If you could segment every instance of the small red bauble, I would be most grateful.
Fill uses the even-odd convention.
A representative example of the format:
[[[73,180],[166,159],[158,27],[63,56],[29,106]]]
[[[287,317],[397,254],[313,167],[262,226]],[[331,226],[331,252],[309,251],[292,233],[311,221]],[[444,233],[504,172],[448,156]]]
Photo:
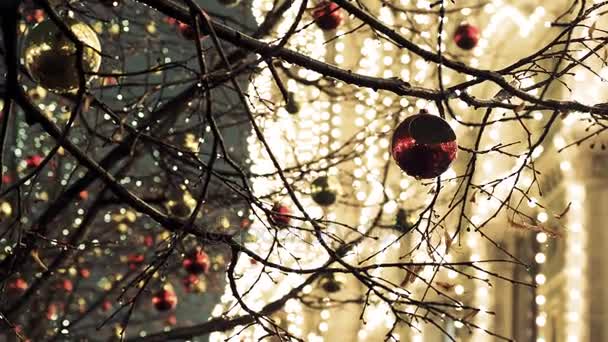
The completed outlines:
[[[58,288],[63,290],[67,293],[71,293],[73,290],[73,284],[71,280],[67,279],[62,279],[64,280],[59,281],[57,285]]]
[[[447,170],[451,163],[455,159],[457,152],[457,145],[455,133],[446,121],[437,116],[423,112],[408,117],[395,129],[392,139],[391,151],[394,159],[402,170],[411,176],[419,178],[433,178],[438,176]]]
[[[332,2],[327,1],[323,1],[317,6],[313,10],[312,15],[317,26],[323,30],[327,31],[336,29],[343,21],[343,14],[341,8],[336,4]]]
[[[210,263],[209,256],[205,252],[201,250],[197,250],[185,258],[182,263],[183,266],[186,271],[191,274],[195,274],[208,273],[210,267]]]
[[[162,289],[155,294],[152,298],[152,303],[156,309],[156,310],[161,311],[168,311],[173,309],[176,305],[178,300],[176,295],[173,290],[167,289]]]
[[[109,311],[112,307],[112,303],[108,300],[104,300],[101,305],[101,308],[103,312],[105,312]]]
[[[196,31],[189,25],[185,23],[178,21],[177,25],[178,29],[183,37],[188,40],[192,40],[196,39]]]
[[[171,25],[175,25],[177,23],[177,19],[176,19],[172,17],[165,17],[164,20],[167,24]]]
[[[477,27],[467,23],[462,23],[464,24],[459,25],[455,32],[454,37],[454,41],[459,48],[466,50],[470,50],[474,48],[477,44],[480,38],[480,33]]]
[[[34,155],[27,158],[26,159],[26,166],[29,168],[35,168],[39,166],[42,162],[44,159],[42,156],[38,155]]]
[[[289,225],[291,218],[290,219],[291,212],[290,208],[286,206],[279,203],[277,203],[272,207],[272,212],[270,216],[272,223],[279,227],[286,227]]]
[[[129,254],[127,258],[127,262],[130,269],[133,270],[137,269],[144,261],[145,259],[144,255],[140,254]]]
[[[26,290],[28,286],[27,282],[22,278],[17,278],[9,283],[8,285],[8,289],[12,291],[18,292],[22,292]]]
[[[154,237],[151,235],[146,235],[143,240],[144,244],[146,247],[150,247],[154,246],[155,240],[154,242]]]
[[[45,14],[44,10],[40,9],[35,9],[25,15],[25,18],[26,22],[31,23],[38,23],[44,20],[45,16]]]
[[[79,271],[81,277],[87,279],[90,277],[90,270],[85,268],[81,269]]]
[[[79,196],[81,200],[87,200],[89,196],[88,191],[86,190],[84,190],[79,192]]]

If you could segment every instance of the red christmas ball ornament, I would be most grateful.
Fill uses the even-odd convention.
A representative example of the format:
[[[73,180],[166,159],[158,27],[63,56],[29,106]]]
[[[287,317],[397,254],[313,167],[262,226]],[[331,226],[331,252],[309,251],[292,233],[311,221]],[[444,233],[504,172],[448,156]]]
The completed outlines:
[[[89,196],[89,194],[87,190],[83,190],[79,192],[79,198],[82,200],[87,200]]]
[[[116,77],[110,76],[106,76],[102,78],[101,79],[102,86],[107,87],[109,87],[114,86],[118,84],[118,80]]]
[[[103,312],[105,312],[109,311],[112,307],[112,303],[108,300],[104,300],[101,305],[101,308]]]
[[[90,277],[90,273],[91,273],[89,269],[85,268],[79,270],[80,276],[85,279],[88,279]]]
[[[146,235],[143,240],[143,242],[146,247],[150,247],[154,246],[155,242],[154,237],[151,235]]]
[[[285,205],[277,203],[273,207],[270,217],[272,223],[279,227],[286,227],[289,225],[291,218],[290,219],[291,212],[290,208]]]
[[[205,252],[201,250],[197,250],[189,255],[183,260],[182,264],[185,270],[190,274],[197,274],[208,273],[210,266],[210,261],[209,257]]]
[[[35,168],[39,166],[42,162],[44,159],[42,156],[38,155],[34,155],[27,157],[26,160],[25,160],[27,168]]]
[[[8,285],[8,289],[15,292],[22,292],[26,290],[28,286],[27,282],[22,278],[18,278],[11,281]]]
[[[31,24],[36,23],[42,22],[45,18],[45,14],[44,10],[40,9],[35,9],[26,14],[25,17],[26,22]]]
[[[154,294],[152,298],[152,303],[156,309],[156,310],[161,311],[168,311],[174,309],[178,301],[177,297],[173,290],[169,289],[163,289]]]
[[[457,152],[457,148],[456,135],[448,123],[440,117],[422,112],[418,114],[410,116],[400,123],[393,133],[391,149],[392,155],[399,167],[409,175],[414,177],[428,179],[436,177],[446,171],[456,156]]]
[[[196,38],[196,31],[189,25],[180,21],[178,21],[177,25],[178,29],[183,37],[188,40],[195,40]]]
[[[144,261],[145,259],[144,255],[140,254],[129,254],[127,258],[127,262],[130,269],[133,270],[137,269]]]
[[[46,315],[47,319],[52,320],[53,320],[57,319],[58,313],[58,308],[57,304],[53,303],[50,303],[46,310]]]
[[[336,4],[332,2],[327,1],[323,1],[317,6],[313,9],[312,14],[313,18],[315,22],[319,28],[325,31],[335,30],[343,21],[344,17],[341,8]]]
[[[177,19],[176,19],[172,17],[165,17],[164,20],[167,24],[172,25],[176,25],[177,23]]]
[[[467,23],[464,23],[459,25],[455,32],[454,37],[454,41],[459,48],[466,50],[470,50],[474,48],[477,44],[480,38],[480,33],[477,27]]]
[[[62,279],[64,280],[60,280],[57,284],[57,288],[62,290],[66,292],[67,293],[71,293],[73,290],[73,284],[71,280],[69,279]]]

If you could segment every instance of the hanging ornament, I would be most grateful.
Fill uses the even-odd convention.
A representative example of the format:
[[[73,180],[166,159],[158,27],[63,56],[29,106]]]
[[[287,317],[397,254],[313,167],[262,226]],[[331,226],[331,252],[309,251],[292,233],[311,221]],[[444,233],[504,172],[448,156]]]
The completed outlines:
[[[272,209],[270,216],[271,223],[279,227],[283,228],[288,226],[290,222],[291,218],[290,219],[291,212],[290,208],[286,206],[276,202]]]
[[[240,4],[240,0],[218,0],[218,2],[224,6],[229,8],[234,7],[235,7]]]
[[[17,278],[12,281],[8,284],[8,288],[10,291],[17,292],[22,292],[26,290],[28,286],[27,282],[22,278]]]
[[[287,112],[291,114],[295,114],[299,112],[300,108],[300,107],[299,103],[295,100],[295,93],[291,92],[288,92],[288,94],[285,107],[284,107]]]
[[[45,88],[59,92],[69,92],[79,87],[78,65],[75,45],[55,24],[52,20],[48,19],[33,27],[27,34],[24,45],[25,47],[23,55],[26,68],[35,81]],[[71,18],[64,18],[63,22],[67,25],[80,41],[85,44],[82,63],[85,72],[93,73],[98,71],[101,64],[101,45],[95,31],[86,24]],[[92,76],[84,76],[90,80]]]
[[[146,235],[143,239],[144,246],[149,247],[150,247],[154,246],[155,242],[154,236],[150,235]]]
[[[188,24],[178,21],[177,25],[178,29],[183,37],[188,40],[195,40],[196,38],[196,31]]]
[[[333,274],[329,274],[331,275],[324,276],[319,280],[319,284],[321,288],[325,291],[329,293],[335,293],[341,290],[343,286],[344,285],[342,281],[337,279]]]
[[[82,278],[87,279],[90,277],[90,270],[86,268],[83,268],[79,270],[79,274]]]
[[[135,270],[144,262],[145,258],[143,254],[131,254],[127,256],[127,261],[129,269],[134,270]]]
[[[152,303],[156,309],[156,310],[161,311],[168,311],[174,309],[178,301],[177,297],[173,290],[165,288],[166,289],[162,289],[153,295],[152,299]]]
[[[193,274],[197,274],[208,273],[210,268],[210,260],[208,255],[204,251],[200,250],[196,250],[186,257],[182,262],[183,267],[188,273]]]
[[[40,9],[34,9],[26,12],[25,17],[25,21],[30,24],[40,23],[40,22],[44,20],[45,15],[44,10]]]
[[[104,313],[105,312],[109,311],[112,307],[112,303],[108,300],[104,300],[101,305],[101,309]]]
[[[467,23],[463,23],[459,25],[454,34],[454,41],[459,48],[466,50],[470,50],[474,48],[477,44],[480,38],[480,33],[477,27]]]
[[[71,293],[73,290],[73,284],[71,280],[69,279],[64,279],[57,282],[57,288],[66,292],[67,293]]]
[[[410,116],[400,123],[393,133],[391,149],[392,155],[399,167],[409,175],[418,178],[430,179],[438,176],[447,170],[451,163],[455,159],[457,152],[457,145],[455,133],[446,121],[437,116],[428,114],[424,111],[420,113]]]
[[[34,155],[27,157],[26,160],[25,160],[27,168],[36,168],[40,166],[40,165],[44,159],[42,156],[38,155]]]
[[[317,178],[312,182],[311,187],[311,191],[312,199],[318,204],[322,206],[329,206],[335,203],[337,197],[338,187],[337,182],[333,178],[331,179],[327,176],[322,176]]]
[[[409,232],[412,228],[414,223],[411,216],[405,209],[401,208],[397,212],[396,216],[395,229],[400,232],[404,233],[404,234]]]
[[[83,190],[79,192],[79,198],[82,200],[87,200],[89,196],[89,194],[87,190]]]
[[[335,30],[343,21],[343,14],[341,9],[338,5],[333,2],[327,1],[323,1],[313,9],[312,15],[315,22],[319,28],[325,31]]]

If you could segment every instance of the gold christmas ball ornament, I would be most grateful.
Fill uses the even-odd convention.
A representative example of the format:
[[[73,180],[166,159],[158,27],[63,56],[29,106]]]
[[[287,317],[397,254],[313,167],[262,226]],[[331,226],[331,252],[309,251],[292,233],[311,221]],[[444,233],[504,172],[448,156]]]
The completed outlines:
[[[39,23],[28,32],[25,40],[23,57],[25,61],[25,65],[30,74],[39,85],[50,90],[63,93],[73,91],[79,87],[79,77],[78,58],[75,45],[52,20],[48,19]],[[85,72],[97,72],[101,64],[101,44],[95,32],[87,24],[71,18],[65,18],[64,22],[84,45],[82,65]],[[87,82],[93,76],[86,75]]]

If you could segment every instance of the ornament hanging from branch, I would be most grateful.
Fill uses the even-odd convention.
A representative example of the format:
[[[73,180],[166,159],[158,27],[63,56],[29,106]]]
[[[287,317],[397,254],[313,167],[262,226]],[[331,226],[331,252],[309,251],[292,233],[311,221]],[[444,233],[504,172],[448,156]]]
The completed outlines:
[[[437,116],[424,112],[410,116],[398,125],[393,134],[391,148],[392,156],[402,170],[409,175],[417,178],[430,179],[438,176],[447,170],[452,162],[456,157],[458,144],[457,146],[455,133],[446,121]]]
[[[311,194],[312,198],[318,205],[323,206],[329,206],[335,203],[337,196],[339,185],[334,179],[327,176],[322,176],[317,178],[312,182],[311,187]]]
[[[477,45],[480,38],[480,34],[479,30],[476,26],[466,23],[461,23],[457,28],[454,34],[454,41],[459,48],[466,50],[471,50]]]
[[[343,288],[344,284],[343,281],[342,281],[332,274],[328,274],[330,275],[323,276],[319,281],[319,286],[325,291],[329,293],[335,293],[339,291]]]
[[[76,45],[52,20],[48,19],[33,27],[27,34],[24,45],[24,51],[23,55],[26,67],[32,78],[42,86],[48,89],[63,93],[73,91],[79,87],[79,66]],[[84,73],[94,73],[99,70],[101,63],[101,44],[94,30],[90,28],[87,24],[71,18],[65,18],[63,21],[84,45],[82,60],[82,65]],[[91,75],[85,75],[87,81],[91,79]]]
[[[272,209],[270,216],[271,223],[278,227],[283,228],[289,226],[291,218],[290,219],[291,212],[290,208],[285,205],[276,202]]]
[[[184,268],[188,273],[197,275],[204,273],[208,273],[210,268],[210,260],[208,254],[201,250],[197,250],[189,254],[183,261],[182,264]]]
[[[325,31],[329,31],[334,30],[340,26],[344,19],[343,14],[341,9],[338,5],[333,2],[323,1],[313,9],[312,14],[314,20],[317,26],[321,29]]]
[[[175,293],[172,289],[164,288],[153,295],[152,299],[152,303],[156,310],[163,312],[168,311],[174,309],[178,301],[177,297]]]

